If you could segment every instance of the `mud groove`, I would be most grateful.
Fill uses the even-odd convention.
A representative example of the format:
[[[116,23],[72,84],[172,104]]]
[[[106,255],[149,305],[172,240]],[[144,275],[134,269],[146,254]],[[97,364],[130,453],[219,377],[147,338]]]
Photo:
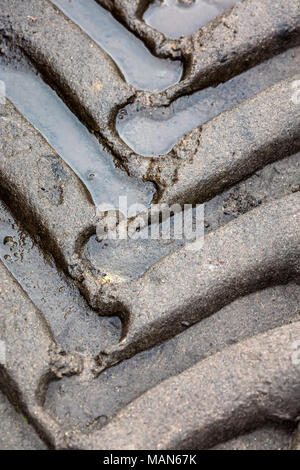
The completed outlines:
[[[184,71],[180,82],[147,92],[131,85],[118,66],[118,57],[103,51],[89,29],[81,29],[48,0],[1,0],[0,25],[0,79],[6,81],[4,69],[11,66],[15,74],[32,73],[43,87],[50,85],[53,96],[67,105],[69,114],[93,141],[103,165],[109,165],[112,180],[99,182],[96,199],[85,183],[85,173],[97,179],[91,168],[76,169],[49,137],[32,117],[33,104],[21,112],[0,83],[0,390],[31,424],[26,446],[43,447],[39,435],[48,447],[58,449],[126,449],[130,440],[133,449],[279,448],[299,448],[300,378],[299,374],[300,184],[299,166],[300,136],[299,73],[295,70],[300,46],[300,6],[298,0],[247,0],[240,2],[191,35],[171,40],[145,23],[143,16],[150,2],[145,0],[96,0],[128,29],[156,63],[173,65],[181,60]],[[120,196],[125,189],[141,204],[146,193],[145,219],[148,231],[149,214],[154,203],[203,205],[205,235],[201,246],[190,242],[144,243],[137,238],[124,244],[96,240],[96,230],[105,226],[107,214],[96,214],[96,205],[111,195]],[[116,120],[130,108],[139,113],[158,116],[192,98],[195,91],[206,93],[218,85],[234,94],[216,110],[176,139],[165,155],[153,151],[150,158],[138,154],[122,141],[116,129]],[[24,428],[1,394],[0,400],[8,410],[6,417],[11,448],[18,445]],[[270,74],[257,89],[234,95],[243,72],[254,81],[264,69]],[[128,219],[128,226],[135,228],[136,213]],[[289,65],[283,77],[280,71],[285,60]],[[116,180],[124,181],[117,190]]]

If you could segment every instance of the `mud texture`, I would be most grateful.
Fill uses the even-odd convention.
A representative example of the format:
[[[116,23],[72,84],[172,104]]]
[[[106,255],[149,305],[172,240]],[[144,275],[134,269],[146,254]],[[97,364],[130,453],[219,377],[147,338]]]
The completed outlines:
[[[142,91],[129,84],[113,59],[89,35],[48,0],[0,0],[0,67],[10,67],[16,73],[29,73],[49,85],[98,145],[104,166],[109,162],[113,174],[127,179],[129,192],[136,184],[153,194],[152,207],[155,202],[203,204],[205,237],[198,243],[138,239],[112,242],[95,235],[111,214],[97,214],[89,191],[60,153],[54,150],[55,142],[9,100],[0,82],[0,408],[3,418],[0,428],[0,447],[12,449],[299,449],[300,383],[299,355],[300,245],[300,130],[299,81],[300,9],[299,0],[243,0],[191,35],[172,41],[142,21],[149,0],[97,0],[163,64],[164,59],[182,61],[183,79],[160,93]],[[174,140],[168,153],[145,157],[132,150],[120,137],[115,122],[130,109],[138,115],[156,116],[184,110],[194,98],[203,104],[205,117]],[[219,100],[215,110],[207,110],[215,96]],[[126,223],[134,228],[138,218],[132,216]],[[149,208],[143,212],[148,224]]]

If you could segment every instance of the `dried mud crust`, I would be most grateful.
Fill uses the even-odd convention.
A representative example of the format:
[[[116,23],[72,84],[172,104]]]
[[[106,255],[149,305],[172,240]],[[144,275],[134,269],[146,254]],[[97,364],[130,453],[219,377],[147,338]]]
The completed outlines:
[[[299,313],[300,245],[300,194],[299,190],[300,106],[291,99],[292,85],[300,76],[292,74],[190,132],[164,157],[149,160],[134,153],[120,139],[114,127],[116,113],[130,102],[144,108],[167,106],[180,95],[220,84],[255,65],[300,44],[300,8],[298,0],[247,0],[237,5],[191,36],[171,42],[141,21],[149,1],[97,0],[160,57],[182,59],[186,70],[181,82],[157,95],[137,91],[125,82],[112,59],[48,0],[1,0],[0,25],[0,52],[2,61],[38,71],[72,110],[116,158],[117,164],[138,178],[155,183],[157,202],[206,203],[204,248],[200,253],[182,248],[168,255],[134,281],[116,284],[99,275],[82,255],[84,246],[95,231],[95,209],[82,182],[40,134],[7,99],[0,101],[0,196],[8,207],[0,209],[0,220],[17,233],[21,249],[12,234],[3,234],[0,268],[0,341],[7,355],[0,365],[1,406],[6,410],[6,427],[0,430],[0,439],[8,439],[10,448],[25,447],[67,449],[92,449],[299,448],[300,382],[297,346],[300,339]],[[30,276],[30,256],[39,264],[39,275]],[[44,284],[51,270],[54,287]],[[38,301],[31,283],[35,283],[42,301]],[[83,340],[77,331],[85,321]],[[39,254],[30,254],[33,247],[39,247]],[[50,308],[45,297],[53,295]],[[19,257],[22,261],[17,267],[13,260]],[[66,309],[66,301],[77,305]]]

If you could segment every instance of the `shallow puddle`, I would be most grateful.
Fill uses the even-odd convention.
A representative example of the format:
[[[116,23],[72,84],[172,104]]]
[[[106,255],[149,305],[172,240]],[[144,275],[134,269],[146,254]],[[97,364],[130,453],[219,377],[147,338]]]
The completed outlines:
[[[300,68],[300,48],[295,48],[273,58],[268,61],[253,68],[246,72],[215,88],[209,88],[178,99],[168,107],[143,111],[139,111],[135,104],[129,105],[119,112],[116,123],[117,130],[122,140],[134,151],[144,156],[150,157],[168,153],[179,140],[187,133],[228,109],[247,99],[268,87],[297,74]]]
[[[107,52],[118,66],[123,74],[126,81],[140,90],[156,92],[163,91],[180,80],[182,73],[182,65],[180,61],[173,61],[166,59],[160,59],[152,55],[142,42],[135,35],[131,33],[122,25],[106,10],[93,0],[51,0],[59,9],[89,35],[101,48]]]
[[[39,309],[50,326],[58,343],[64,348],[69,351],[85,352],[95,356],[102,348],[118,342],[120,335],[121,327],[119,318],[111,318],[99,317],[87,304],[71,280],[67,279],[64,273],[58,271],[51,256],[46,257],[32,239],[17,223],[9,212],[5,204],[0,201],[0,258],[30,298]]]
[[[177,39],[182,36],[192,34],[200,28],[208,23],[217,16],[228,8],[233,6],[239,0],[155,0],[146,11],[143,17],[146,23],[161,32],[167,37],[171,39]]]
[[[0,65],[0,80],[5,81],[6,96],[24,116],[43,136],[61,157],[75,172],[89,191],[96,206],[101,205],[119,207],[119,196],[127,196],[129,206],[138,202],[149,207],[154,193],[152,185],[146,184],[128,176],[125,172],[115,167],[112,156],[104,151],[99,142],[76,117],[52,89],[40,77],[30,70],[24,72],[16,71],[9,67]]]

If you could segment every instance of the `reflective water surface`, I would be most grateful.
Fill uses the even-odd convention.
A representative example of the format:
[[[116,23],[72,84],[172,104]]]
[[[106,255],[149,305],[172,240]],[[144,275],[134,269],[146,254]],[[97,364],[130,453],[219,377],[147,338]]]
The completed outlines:
[[[121,333],[120,320],[115,317],[107,318],[98,316],[87,304],[72,281],[56,268],[53,258],[44,254],[33,240],[15,220],[4,203],[0,201],[0,258],[30,298],[41,312],[51,328],[58,343],[64,348],[69,351],[85,352],[95,356],[101,348],[109,346],[118,341]]]
[[[82,29],[103,49],[111,56],[122,72],[127,82],[141,90],[156,92],[162,91],[179,81],[182,74],[182,65],[180,61],[173,61],[166,59],[160,59],[152,55],[142,42],[115,19],[112,15],[93,0],[50,0]]]
[[[299,73],[300,65],[300,48],[295,48],[281,54],[214,88],[209,88],[178,99],[168,107],[139,111],[135,104],[130,105],[119,112],[117,119],[116,126],[121,139],[134,151],[144,156],[151,157],[168,153],[179,140],[187,133],[228,109],[247,99],[268,87]]]
[[[105,204],[109,206],[118,207],[119,201],[119,196],[127,196],[129,205],[139,202],[149,207],[155,190],[150,186],[130,177],[123,171],[115,167],[112,156],[104,150],[95,136],[89,132],[52,89],[37,75],[32,71],[16,71],[8,66],[0,65],[0,80],[5,81],[6,96],[24,116],[43,136],[61,157],[74,171],[85,185],[91,195],[95,205]]]
[[[171,39],[177,39],[182,36],[192,34],[202,27],[228,8],[233,6],[238,0],[157,0],[149,6],[144,15],[145,22],[159,31],[165,34],[165,36]]]

